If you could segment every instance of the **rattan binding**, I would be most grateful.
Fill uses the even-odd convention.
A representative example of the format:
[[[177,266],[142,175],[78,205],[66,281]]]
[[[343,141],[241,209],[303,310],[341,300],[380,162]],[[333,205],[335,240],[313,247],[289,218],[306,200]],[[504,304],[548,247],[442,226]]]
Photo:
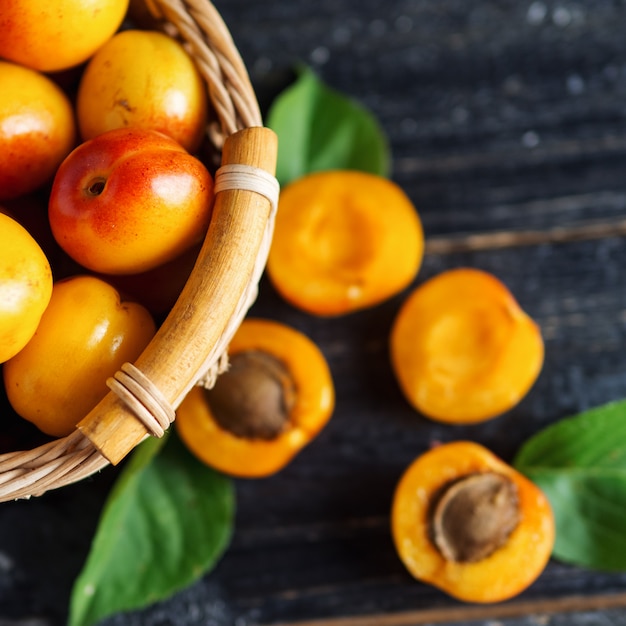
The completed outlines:
[[[229,181],[216,196],[211,226],[195,267],[177,303],[146,350],[134,364],[126,364],[108,383],[111,390],[102,402],[83,420],[72,434],[30,450],[0,454],[0,501],[27,498],[79,481],[120,460],[148,435],[161,436],[175,416],[175,410],[191,387],[197,384],[212,385],[227,365],[227,345],[256,298],[258,283],[265,266],[272,235],[277,192],[266,180],[273,177],[276,158],[276,138],[272,132],[263,128],[259,107],[244,64],[221,17],[209,0],[146,0],[146,5],[168,34],[181,40],[195,60],[204,79],[215,118],[206,131],[217,151],[221,151],[223,167],[229,175]],[[261,175],[259,187],[238,187],[230,178],[240,163],[248,180],[257,172]]]

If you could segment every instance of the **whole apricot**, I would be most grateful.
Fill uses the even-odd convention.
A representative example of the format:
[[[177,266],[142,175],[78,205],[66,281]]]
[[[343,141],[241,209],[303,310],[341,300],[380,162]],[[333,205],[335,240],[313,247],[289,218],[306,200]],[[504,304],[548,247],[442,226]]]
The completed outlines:
[[[144,272],[174,259],[203,239],[211,218],[213,194],[213,179],[204,165],[174,140],[159,132],[137,128],[123,128],[108,131],[79,145],[60,165],[54,179],[49,200],[49,218],[53,234],[61,247],[81,266],[102,274],[134,274]]]
[[[532,387],[543,366],[544,348],[540,328],[522,309],[509,290],[498,278],[487,272],[471,268],[459,268],[440,273],[417,287],[402,304],[393,325],[390,338],[390,351],[393,370],[408,402],[422,414],[434,420],[449,423],[476,423],[495,417],[516,405]]]
[[[204,135],[208,109],[206,87],[191,57],[180,43],[165,34],[156,31],[126,30],[115,35],[100,48],[88,63],[79,84],[77,99],[77,117],[82,139],[87,140],[111,129],[125,127],[139,127],[160,131],[176,140],[188,151],[193,152],[198,148]]]
[[[32,338],[20,352],[3,365],[3,377],[8,398],[16,413],[34,424],[44,433],[55,436],[64,436],[70,433],[76,425],[108,392],[106,381],[126,362],[134,361],[153,337],[156,330],[154,320],[145,308],[135,302],[122,300],[117,290],[104,281],[93,276],[79,275],[55,282],[50,301]]]
[[[2,0],[2,10],[0,14],[0,56],[17,63],[40,71],[49,72],[63,70],[83,63],[106,41],[117,31],[127,11],[129,0],[55,0],[49,3],[38,0]]]
[[[11,62],[0,61],[0,200],[7,200],[30,193],[52,179],[58,166],[75,145],[76,127],[72,106],[67,96],[52,80],[38,72]]]
[[[0,363],[5,362],[23,349],[35,332],[41,317],[49,302],[53,285],[51,268],[47,258],[39,245],[28,232],[16,221],[0,210]]]

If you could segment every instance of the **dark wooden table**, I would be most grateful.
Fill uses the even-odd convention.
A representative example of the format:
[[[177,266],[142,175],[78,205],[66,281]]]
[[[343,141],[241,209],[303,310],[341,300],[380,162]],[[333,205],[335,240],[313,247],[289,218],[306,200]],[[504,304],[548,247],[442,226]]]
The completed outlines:
[[[626,4],[612,0],[272,0],[229,0],[216,2],[246,62],[264,110],[277,92],[289,82],[295,62],[309,63],[327,83],[364,104],[377,116],[390,140],[394,158],[393,177],[412,198],[423,220],[427,243],[425,259],[416,284],[445,269],[465,265],[485,269],[500,277],[541,327],[546,343],[546,362],[537,384],[517,408],[486,424],[463,427],[437,425],[420,417],[404,402],[390,370],[387,349],[389,327],[405,293],[369,311],[337,319],[319,320],[287,306],[264,280],[252,313],[282,320],[310,334],[327,356],[336,382],[338,406],[329,426],[289,467],[271,479],[237,481],[238,513],[232,545],[213,573],[165,603],[137,613],[108,619],[110,626],[250,626],[258,624],[314,626],[405,626],[437,623],[494,626],[626,624],[626,574],[591,572],[552,561],[533,587],[508,603],[485,607],[464,605],[411,578],[396,556],[389,533],[389,510],[393,488],[406,466],[432,442],[466,438],[479,441],[508,461],[527,437],[557,419],[626,395],[626,38]],[[102,502],[116,472],[110,469],[90,480],[35,499],[0,506],[0,625],[56,626],[64,623],[71,584],[86,555]]]

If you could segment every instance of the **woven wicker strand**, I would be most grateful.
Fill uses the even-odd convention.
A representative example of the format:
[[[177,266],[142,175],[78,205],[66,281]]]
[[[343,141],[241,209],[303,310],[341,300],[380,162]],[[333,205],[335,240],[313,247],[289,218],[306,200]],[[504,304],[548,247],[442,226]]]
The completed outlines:
[[[125,364],[110,382],[111,391],[80,423],[77,430],[68,436],[29,450],[0,454],[0,502],[34,496],[81,480],[121,460],[149,434],[160,436],[174,418],[176,409],[189,390],[196,384],[211,386],[227,366],[226,350],[231,339],[257,296],[258,283],[265,266],[272,236],[276,206],[277,184],[272,182],[276,160],[276,136],[263,127],[257,101],[244,65],[225,24],[209,0],[146,0],[152,14],[163,21],[163,30],[182,41],[195,60],[207,84],[208,95],[217,119],[206,131],[221,152],[225,175],[216,194],[211,224],[195,267],[178,301],[148,347],[134,364]],[[239,168],[244,171],[243,180],[233,182],[231,174]]]
[[[175,412],[156,386],[136,367],[130,363],[124,363],[120,371],[106,381],[108,387],[122,399],[128,407],[143,423],[149,433],[156,437],[162,437],[175,418]]]
[[[77,431],[67,437],[41,446],[33,450],[6,454],[0,458],[0,501],[22,498],[40,495],[51,489],[79,481],[107,466],[109,462],[98,453],[88,441]]]
[[[262,121],[256,98],[245,67],[238,53],[234,54],[235,46],[228,29],[214,6],[204,0],[146,0],[146,4],[155,18],[167,20],[169,26],[175,25],[175,29],[172,33],[180,37],[193,57],[208,86],[209,95],[219,120],[223,135],[227,136],[242,128],[261,126]]]

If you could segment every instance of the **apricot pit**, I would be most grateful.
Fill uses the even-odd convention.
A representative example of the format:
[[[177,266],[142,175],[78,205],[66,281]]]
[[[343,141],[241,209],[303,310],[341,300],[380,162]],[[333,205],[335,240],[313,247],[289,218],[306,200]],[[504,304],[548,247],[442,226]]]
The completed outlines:
[[[228,372],[219,377],[213,389],[206,391],[206,397],[215,419],[221,427],[241,438],[273,440],[286,428],[290,412],[295,401],[295,384],[284,364],[273,356],[257,350],[240,352],[232,357]]]
[[[519,522],[520,516],[517,489],[514,483],[503,475],[493,472],[469,474],[446,487],[434,506],[431,521],[434,542],[446,560],[461,562],[475,562],[487,557],[505,544],[510,534]]]

